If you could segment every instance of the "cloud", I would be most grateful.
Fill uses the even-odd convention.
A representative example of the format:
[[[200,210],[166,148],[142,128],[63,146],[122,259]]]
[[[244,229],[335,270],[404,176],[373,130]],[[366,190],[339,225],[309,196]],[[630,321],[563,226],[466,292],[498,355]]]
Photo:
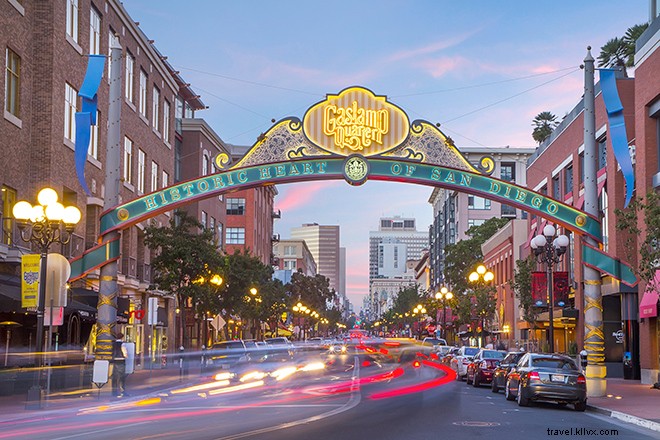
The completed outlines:
[[[432,43],[428,45],[420,47],[396,52],[385,59],[388,62],[396,62],[412,58],[418,58],[424,55],[432,54],[438,52],[457,46],[475,33],[474,31],[469,33],[452,38]]]
[[[290,185],[283,194],[275,199],[276,208],[285,211],[292,211],[301,208],[307,207],[308,203],[320,192],[328,187],[338,183],[336,182],[307,182],[303,185]]]

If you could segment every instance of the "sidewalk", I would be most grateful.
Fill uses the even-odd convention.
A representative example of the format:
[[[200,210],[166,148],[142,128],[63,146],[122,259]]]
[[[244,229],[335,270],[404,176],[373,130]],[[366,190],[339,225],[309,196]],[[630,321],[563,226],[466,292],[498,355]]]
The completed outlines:
[[[651,385],[642,385],[639,381],[619,379],[607,379],[607,397],[589,397],[588,402],[588,410],[596,412],[647,428],[660,432],[660,389],[651,389]]]
[[[15,420],[32,417],[52,411],[76,408],[87,405],[92,406],[130,399],[135,400],[148,395],[167,390],[194,382],[200,378],[200,366],[190,367],[187,376],[181,377],[179,368],[175,365],[171,365],[166,368],[143,369],[137,370],[126,378],[126,396],[122,398],[112,396],[112,385],[110,381],[99,390],[95,386],[81,390],[53,393],[42,401],[42,408],[37,410],[29,410],[25,408],[27,395],[23,393],[0,397],[0,423]]]

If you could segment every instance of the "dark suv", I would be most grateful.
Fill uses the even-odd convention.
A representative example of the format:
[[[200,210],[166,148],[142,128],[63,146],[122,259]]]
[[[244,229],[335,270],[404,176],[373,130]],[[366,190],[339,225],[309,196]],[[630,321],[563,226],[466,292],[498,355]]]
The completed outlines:
[[[498,393],[500,389],[504,389],[508,374],[526,352],[522,351],[523,352],[509,352],[500,363],[494,371],[491,386],[492,393]]]

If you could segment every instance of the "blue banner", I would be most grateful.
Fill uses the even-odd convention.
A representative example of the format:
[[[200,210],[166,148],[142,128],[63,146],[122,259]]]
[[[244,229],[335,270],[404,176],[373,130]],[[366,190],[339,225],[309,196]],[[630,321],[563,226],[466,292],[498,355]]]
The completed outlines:
[[[626,185],[626,197],[624,207],[627,207],[632,197],[635,184],[635,179],[633,167],[628,147],[628,143],[623,112],[623,107],[618,93],[614,69],[599,69],[600,75],[600,81],[603,99],[608,116],[611,143],[615,157],[621,169]]]
[[[103,76],[105,60],[105,55],[89,55],[87,70],[79,95],[82,99],[82,111],[76,113],[75,117],[76,127],[75,160],[76,172],[80,183],[87,195],[91,197],[91,192],[86,183],[84,172],[90,140],[91,125],[96,125],[97,103],[97,91]]]

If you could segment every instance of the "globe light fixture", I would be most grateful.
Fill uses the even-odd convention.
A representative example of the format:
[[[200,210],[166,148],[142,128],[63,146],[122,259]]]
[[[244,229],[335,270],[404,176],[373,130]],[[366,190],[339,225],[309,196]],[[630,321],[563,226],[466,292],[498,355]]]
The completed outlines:
[[[81,220],[81,212],[77,207],[73,206],[64,207],[58,200],[58,196],[55,190],[51,188],[44,188],[39,192],[37,199],[39,204],[34,206],[26,201],[19,201],[13,207],[12,212],[23,241],[30,244],[40,252],[40,270],[37,307],[37,319],[36,340],[37,366],[42,367],[44,363],[43,355],[44,341],[44,318],[47,277],[47,257],[50,246],[56,243],[64,245],[69,243],[76,224]],[[43,392],[41,384],[41,369],[37,367],[33,385],[28,391],[26,409],[40,409]]]

